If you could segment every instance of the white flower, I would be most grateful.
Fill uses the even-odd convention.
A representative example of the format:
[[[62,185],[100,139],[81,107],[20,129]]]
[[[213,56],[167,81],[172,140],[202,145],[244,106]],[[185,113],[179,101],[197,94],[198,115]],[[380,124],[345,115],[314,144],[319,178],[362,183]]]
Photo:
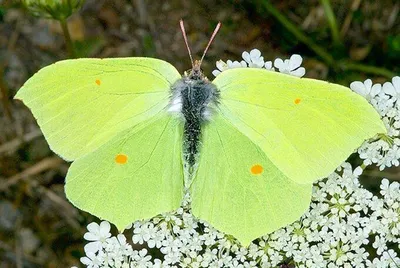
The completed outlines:
[[[213,71],[212,72],[213,75],[216,76],[222,72],[222,71],[235,68],[246,68],[247,66],[246,62],[244,61],[240,61],[242,62],[228,60],[226,63],[224,61],[220,60],[216,62],[216,65],[218,69]]]
[[[368,79],[363,82],[357,81],[353,82],[350,84],[350,88],[355,92],[366,98],[369,101],[376,96],[381,92],[382,88],[381,84],[372,84],[372,79]]]
[[[399,267],[400,263],[400,259],[397,255],[395,251],[392,249],[391,249],[386,252],[383,252],[382,257],[383,260],[387,260],[388,262],[388,264],[393,264],[395,265],[390,265],[390,267]]]
[[[212,73],[215,77],[216,76],[222,72],[223,71],[229,68],[228,67],[228,66],[224,61],[220,60],[216,62],[216,64],[217,70],[212,71]]]
[[[396,76],[392,78],[392,82],[385,82],[382,88],[385,94],[389,95],[394,101],[399,100],[400,98],[400,77],[398,76]]]
[[[250,53],[246,51],[242,53],[242,58],[247,62],[249,67],[252,68],[263,68],[265,63],[264,64],[264,59],[261,55],[261,52],[257,49],[252,49],[250,52]]]
[[[153,235],[152,236],[147,242],[149,248],[155,248],[153,247],[160,248],[162,245],[162,243],[165,238],[165,234],[164,231],[160,230]]]
[[[376,250],[377,248],[377,254],[380,255],[386,250],[387,250],[386,239],[380,236],[375,236],[375,240],[373,244],[372,245]]]
[[[247,66],[248,65],[244,62],[246,61],[240,61],[242,62],[228,60],[227,63],[228,69],[239,68],[246,68]]]
[[[151,256],[147,255],[148,252],[147,249],[142,249],[139,251],[135,251],[133,255],[133,259],[138,267],[150,267],[151,264],[150,259],[151,261]]]
[[[90,252],[95,253],[103,248],[102,247],[102,246],[104,242],[105,242],[107,238],[111,237],[111,235],[110,231],[111,227],[109,223],[106,221],[101,221],[100,225],[94,222],[90,223],[87,227],[87,228],[89,232],[84,233],[84,240],[93,241],[85,245],[84,249],[87,255]]]
[[[300,77],[304,76],[305,72],[305,68],[304,67],[300,67],[303,60],[301,56],[297,54],[293,54],[290,58],[290,59],[283,60],[279,58],[275,59],[274,64],[274,65],[279,71],[279,72],[296,76]]]
[[[248,253],[247,249],[242,247],[241,249],[240,247],[240,250],[236,252],[236,258],[241,261],[244,262],[246,258],[246,256]]]
[[[99,254],[97,257],[96,254],[92,252],[88,252],[87,255],[87,257],[82,257],[80,260],[85,266],[86,264],[88,268],[99,268],[103,264],[102,255],[103,254]]]
[[[354,176],[358,177],[359,176],[362,174],[363,170],[359,165],[357,168],[356,166],[356,168],[353,172]]]
[[[268,61],[264,62],[264,58],[261,53],[258,49],[254,49],[249,52],[246,51],[242,53],[242,58],[245,60],[239,61],[235,61],[229,60],[225,63],[224,61],[220,60],[216,62],[217,69],[211,73],[215,76],[228,69],[237,68],[244,68],[248,67],[253,68],[264,68],[270,71],[275,71],[272,61]],[[302,62],[302,56],[295,54],[288,59],[284,61],[281,59],[277,58],[274,63],[280,72],[300,77],[304,76],[305,72],[304,68],[300,66]]]
[[[273,66],[273,65],[272,61],[266,61],[264,65],[265,69],[272,71],[276,70],[275,69]]]

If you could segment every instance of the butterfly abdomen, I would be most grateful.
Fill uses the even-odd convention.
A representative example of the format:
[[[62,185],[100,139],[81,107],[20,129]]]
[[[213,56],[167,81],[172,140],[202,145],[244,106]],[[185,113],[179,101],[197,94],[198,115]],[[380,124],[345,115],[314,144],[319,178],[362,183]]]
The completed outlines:
[[[201,130],[202,126],[212,115],[212,106],[216,105],[219,97],[219,93],[216,87],[206,79],[192,79],[188,77],[184,77],[176,82],[172,88],[172,95],[170,111],[180,113],[185,120],[183,142],[184,154],[184,158],[189,167],[194,166],[199,151],[199,147],[201,136]]]

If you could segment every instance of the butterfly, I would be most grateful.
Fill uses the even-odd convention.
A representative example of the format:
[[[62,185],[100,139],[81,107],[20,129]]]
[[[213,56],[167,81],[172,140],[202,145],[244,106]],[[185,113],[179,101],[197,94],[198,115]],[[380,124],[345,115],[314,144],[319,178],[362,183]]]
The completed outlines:
[[[224,71],[210,82],[199,69],[204,56],[220,25],[216,29],[200,61],[193,62],[182,21],[181,27],[192,63],[192,69],[182,76],[169,62],[145,57],[64,60],[43,68],[25,83],[15,97],[23,101],[32,111],[52,150],[66,160],[73,161],[67,173],[65,189],[67,198],[77,207],[113,223],[121,230],[135,220],[146,219],[178,208],[186,192],[190,193],[192,213],[221,231],[234,236],[244,245],[261,236],[272,232],[299,219],[309,207],[313,182],[327,176],[366,140],[380,133],[386,133],[386,129],[378,114],[366,100],[346,87],[318,80],[296,77],[263,69],[249,68],[237,68]]]

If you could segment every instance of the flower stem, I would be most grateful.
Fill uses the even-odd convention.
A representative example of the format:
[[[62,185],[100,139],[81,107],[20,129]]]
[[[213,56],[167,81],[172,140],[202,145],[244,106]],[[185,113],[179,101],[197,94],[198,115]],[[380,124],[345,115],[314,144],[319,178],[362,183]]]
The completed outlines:
[[[359,71],[370,74],[380,75],[385,77],[390,78],[394,77],[396,74],[384,68],[366,65],[364,64],[351,62],[349,61],[340,61],[339,63],[339,67],[344,70]]]
[[[337,23],[334,12],[333,11],[330,2],[330,0],[320,0],[321,3],[324,9],[325,14],[331,30],[332,38],[335,44],[341,44],[342,42],[340,37]]]
[[[62,28],[65,40],[67,50],[70,58],[76,58],[76,55],[71,38],[68,27],[66,19],[60,19],[60,24]]]

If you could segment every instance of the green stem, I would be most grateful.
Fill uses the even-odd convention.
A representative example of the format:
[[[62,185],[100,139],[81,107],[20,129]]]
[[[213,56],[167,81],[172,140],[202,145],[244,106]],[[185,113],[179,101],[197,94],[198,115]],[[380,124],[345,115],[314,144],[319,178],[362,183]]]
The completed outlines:
[[[331,30],[332,38],[335,44],[342,44],[338,28],[336,19],[330,3],[330,0],[320,0],[321,3],[324,9],[325,14]]]
[[[339,63],[339,67],[344,70],[359,71],[369,74],[371,74],[380,75],[391,79],[393,77],[397,74],[384,68],[366,65],[364,64],[351,62],[349,61],[342,61],[340,62]]]
[[[371,177],[376,177],[385,178],[393,180],[399,181],[399,177],[397,173],[392,173],[383,171],[375,170],[365,170],[362,175],[364,176]]]
[[[307,45],[309,47],[320,57],[327,63],[332,66],[334,66],[335,62],[332,56],[326,51],[321,47],[316,44],[312,39],[307,36],[294,24],[282,14],[268,1],[258,1],[259,5],[265,9],[269,13],[273,16],[288,30],[300,41]]]
[[[346,60],[338,62],[328,53],[325,49],[318,45],[310,38],[298,27],[294,24],[288,19],[277,9],[267,0],[260,1],[257,2],[260,8],[261,7],[265,9],[261,11],[270,13],[273,16],[289,31],[300,41],[305,44],[311,49],[325,62],[330,66],[334,68],[338,67],[344,70],[361,71],[370,74],[380,75],[389,78],[395,77],[394,73],[384,68],[371,66],[366,65],[358,63],[354,63]]]
[[[66,19],[60,19],[60,24],[62,28],[65,39],[66,45],[67,50],[70,57],[71,58],[76,58],[76,55],[71,38],[68,27]]]

